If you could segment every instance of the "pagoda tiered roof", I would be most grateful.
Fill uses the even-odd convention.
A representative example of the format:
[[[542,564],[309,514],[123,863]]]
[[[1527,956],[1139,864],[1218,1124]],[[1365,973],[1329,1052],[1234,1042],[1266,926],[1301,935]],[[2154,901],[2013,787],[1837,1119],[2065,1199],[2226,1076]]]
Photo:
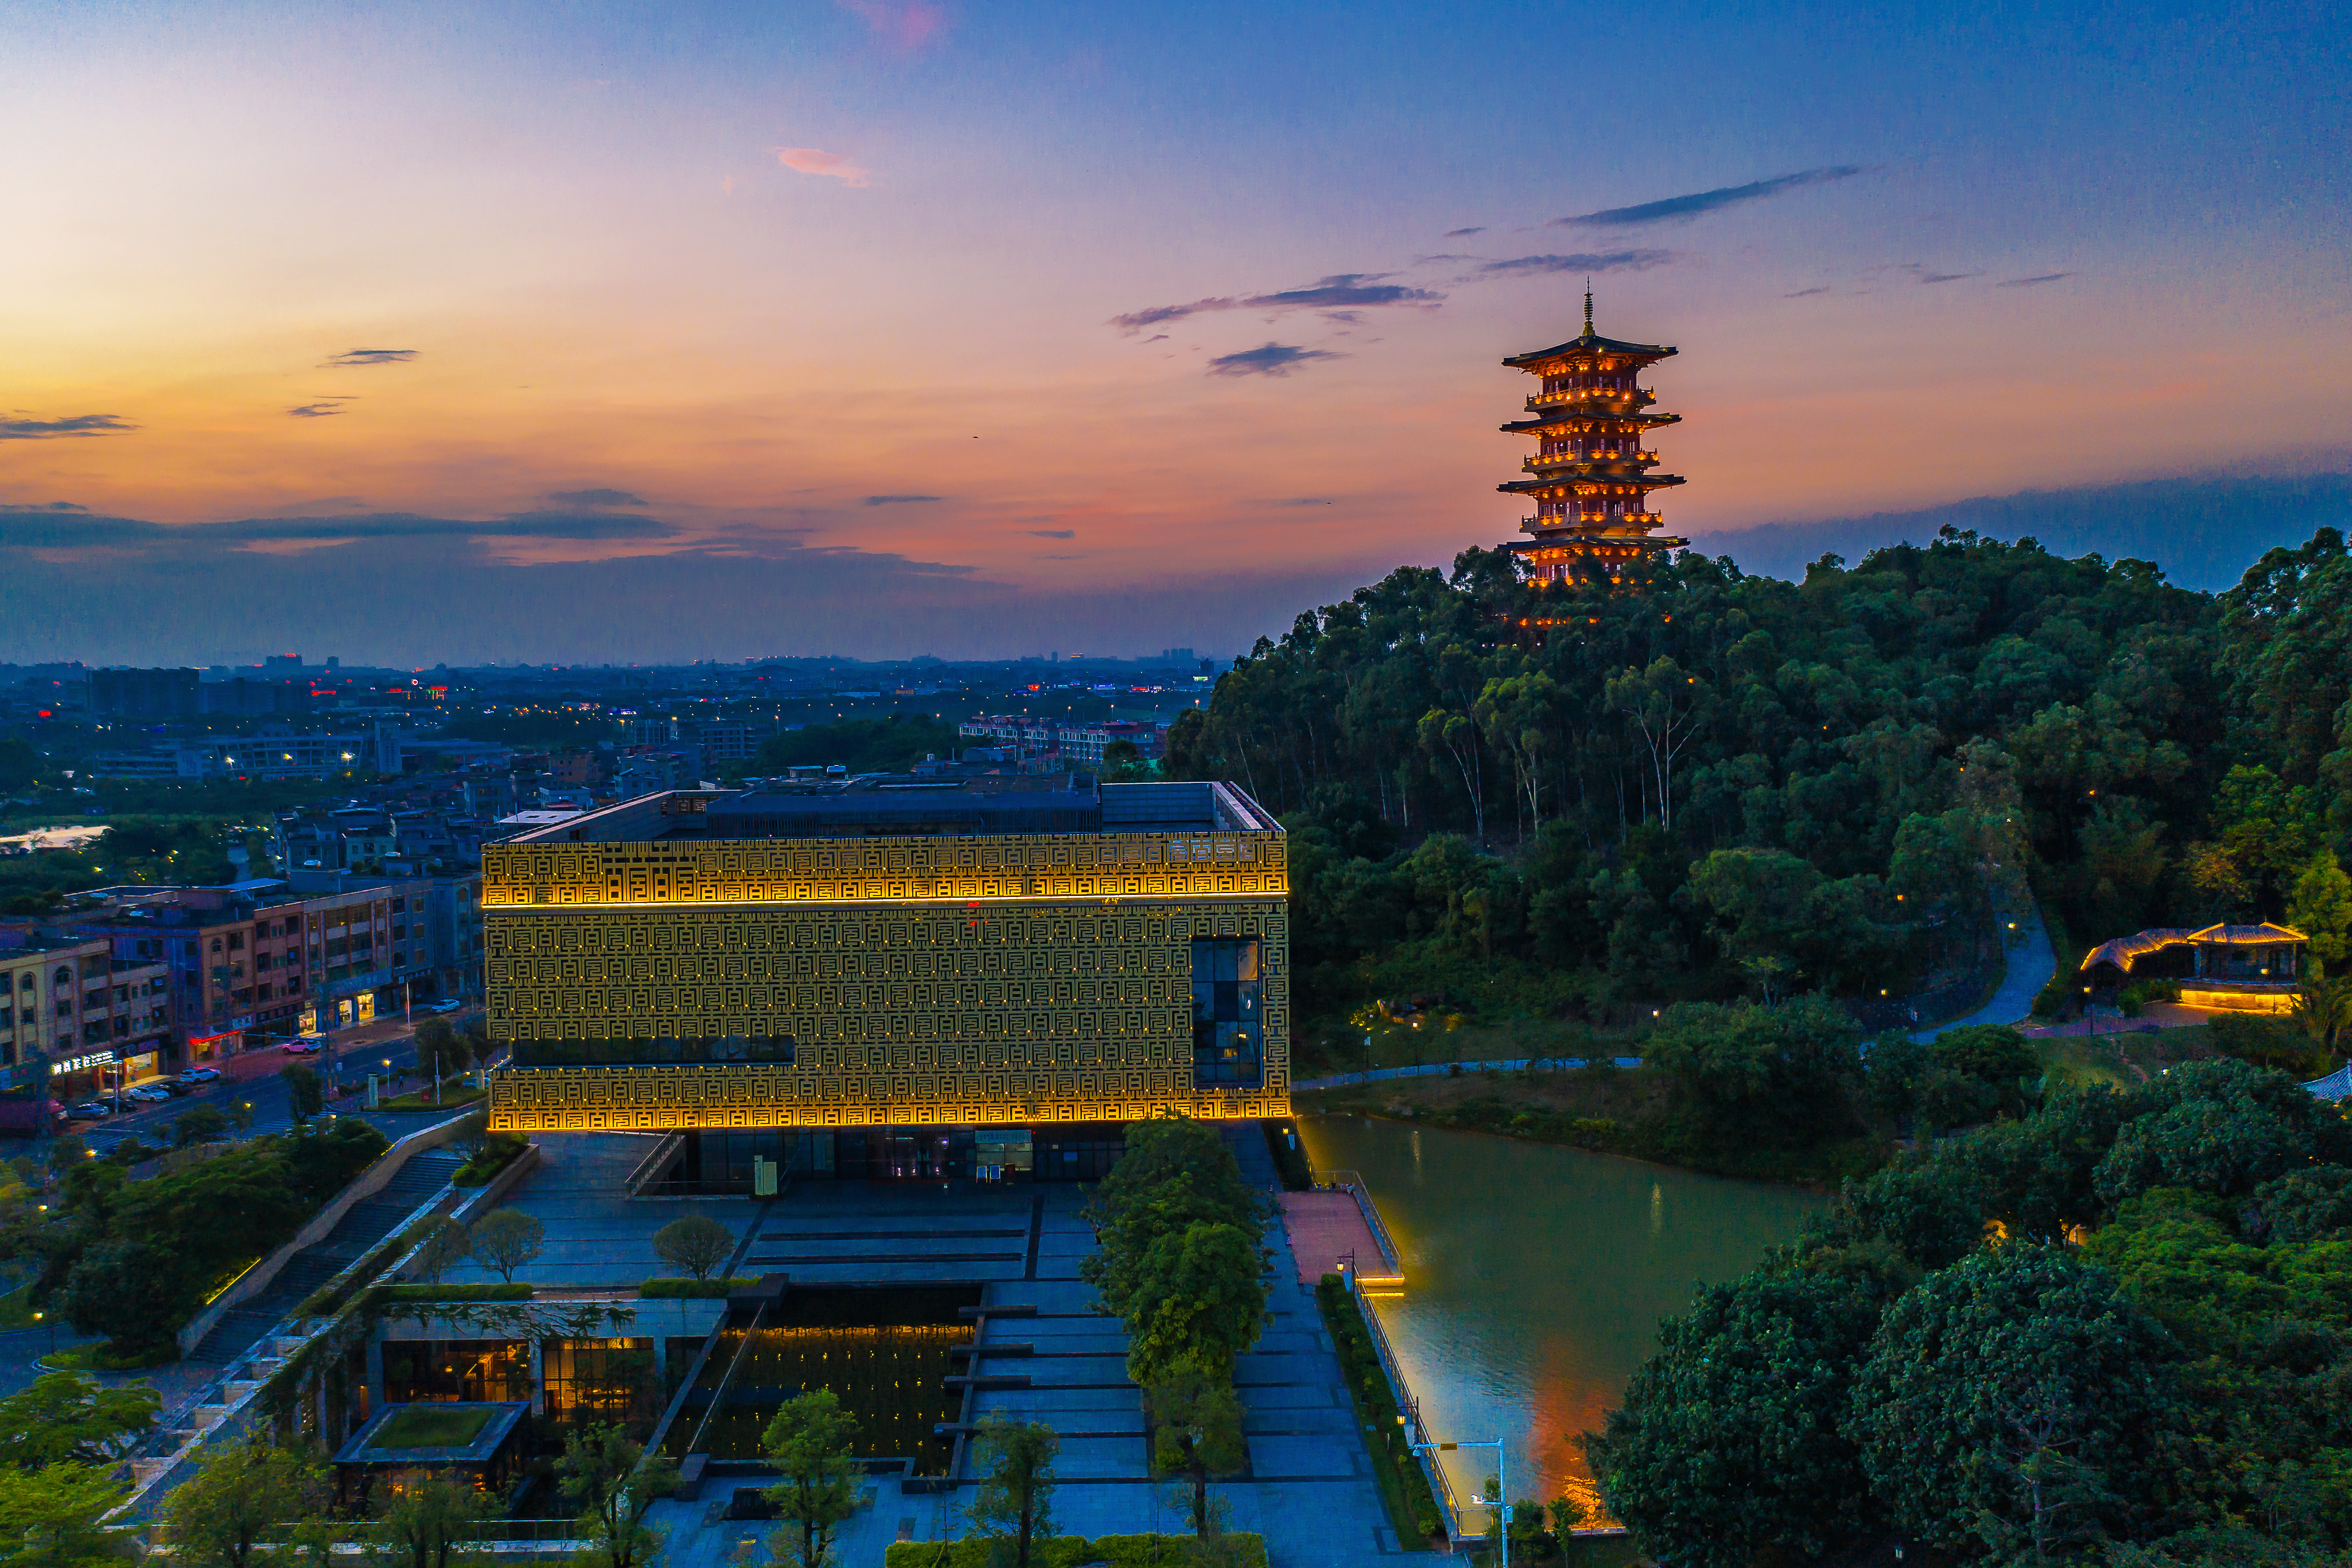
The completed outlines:
[[[1689,482],[1682,476],[1630,471],[1610,471],[1605,459],[1586,465],[1560,464],[1557,472],[1505,482],[1496,487],[1499,492],[1518,494],[1584,481],[1599,484],[1630,485],[1643,489],[1677,486]]]
[[[1500,363],[1507,367],[1531,370],[1547,362],[1582,353],[1605,353],[1653,360],[1676,355],[1678,350],[1672,346],[1637,343],[1601,337],[1589,328],[1576,338],[1553,347],[1507,358]]]
[[[1552,426],[1575,419],[1595,419],[1620,422],[1636,422],[1653,428],[1680,422],[1683,416],[1673,413],[1653,413],[1644,411],[1602,412],[1563,405],[1529,419],[1507,423],[1498,427],[1503,433],[1517,434],[1538,433]]]

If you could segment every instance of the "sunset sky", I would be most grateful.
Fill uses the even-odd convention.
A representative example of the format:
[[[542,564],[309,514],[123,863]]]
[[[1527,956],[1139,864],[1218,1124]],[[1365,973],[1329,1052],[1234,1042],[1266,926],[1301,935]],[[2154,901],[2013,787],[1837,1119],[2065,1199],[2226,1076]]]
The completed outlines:
[[[1526,379],[1496,362],[1574,335],[1589,272],[1606,334],[1680,346],[1651,382],[1686,423],[1662,433],[1668,525],[1685,534],[1931,506],[1962,498],[2215,472],[2290,475],[2352,466],[2349,37],[2341,7],[2312,4],[1855,8],[980,5],[963,0],[776,0],[765,5],[8,5],[0,23],[0,659],[227,660],[285,646],[383,661],[1151,651],[1173,643],[1227,652],[1383,571],[1511,537],[1523,507],[1495,491],[1526,447],[1494,428],[1517,412]]]

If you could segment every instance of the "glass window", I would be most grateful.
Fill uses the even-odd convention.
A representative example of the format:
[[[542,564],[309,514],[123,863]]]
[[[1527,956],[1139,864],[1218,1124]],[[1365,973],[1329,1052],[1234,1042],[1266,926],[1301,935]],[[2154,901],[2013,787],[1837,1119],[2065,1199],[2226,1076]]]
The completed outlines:
[[[1194,939],[1192,948],[1195,1083],[1255,1085],[1263,1083],[1261,946],[1255,939]]]

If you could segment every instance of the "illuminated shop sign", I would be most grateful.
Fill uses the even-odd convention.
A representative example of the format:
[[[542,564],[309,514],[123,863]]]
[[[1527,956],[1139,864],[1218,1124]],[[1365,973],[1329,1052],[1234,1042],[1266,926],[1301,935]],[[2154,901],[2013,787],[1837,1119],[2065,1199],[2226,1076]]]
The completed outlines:
[[[69,1073],[114,1063],[118,1058],[115,1050],[106,1051],[67,1059],[52,1063],[52,1076]]]

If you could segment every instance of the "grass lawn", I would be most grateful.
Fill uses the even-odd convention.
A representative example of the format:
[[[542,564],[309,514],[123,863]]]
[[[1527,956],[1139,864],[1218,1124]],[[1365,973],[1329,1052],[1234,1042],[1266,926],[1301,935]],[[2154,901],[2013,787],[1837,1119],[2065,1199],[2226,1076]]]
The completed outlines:
[[[450,1409],[425,1404],[407,1407],[380,1428],[369,1446],[373,1448],[395,1450],[424,1448],[461,1448],[471,1446],[495,1413],[482,1409]]]
[[[2084,1087],[2102,1083],[2126,1087],[2160,1075],[2165,1068],[2213,1055],[2209,1028],[2201,1026],[2138,1033],[2037,1037],[2028,1041],[2043,1065],[2050,1087]]]
[[[445,1110],[475,1103],[484,1098],[485,1091],[470,1085],[462,1085],[453,1081],[445,1085],[438,1101],[421,1092],[414,1092],[381,1101],[377,1109],[385,1111],[416,1111]]]

